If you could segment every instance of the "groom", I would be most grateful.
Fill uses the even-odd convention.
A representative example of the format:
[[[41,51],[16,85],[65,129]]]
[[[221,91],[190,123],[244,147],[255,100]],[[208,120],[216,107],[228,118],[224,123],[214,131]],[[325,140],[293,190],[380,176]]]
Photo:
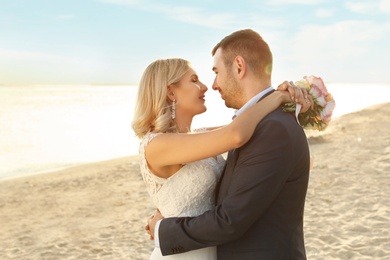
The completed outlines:
[[[303,229],[304,208],[309,176],[309,151],[306,137],[302,128],[297,122],[293,115],[283,112],[280,107],[263,119],[258,125],[251,140],[242,147],[229,152],[225,168],[216,192],[217,200],[215,209],[197,217],[177,218],[167,218],[158,223],[157,238],[163,255],[169,255],[217,245],[218,259],[306,259]],[[238,109],[237,115],[273,91],[271,83],[272,54],[267,44],[258,33],[248,29],[235,32],[225,38],[215,46],[212,52],[214,60],[213,70],[216,74],[213,86],[213,90],[218,90],[227,107]],[[157,221],[161,218],[159,214],[149,221],[150,231],[153,232]]]

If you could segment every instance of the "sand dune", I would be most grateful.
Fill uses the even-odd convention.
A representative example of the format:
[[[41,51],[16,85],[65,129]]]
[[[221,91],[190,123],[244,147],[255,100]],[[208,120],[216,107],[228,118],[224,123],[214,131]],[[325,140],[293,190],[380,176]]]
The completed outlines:
[[[153,210],[139,172],[137,157],[127,157],[114,160],[80,166],[56,172],[0,181],[0,259],[148,259],[152,245],[143,229],[147,217]],[[390,259],[390,102],[369,108],[335,119],[324,133],[308,133],[311,151],[314,162],[308,192],[305,217],[305,232],[308,259]]]

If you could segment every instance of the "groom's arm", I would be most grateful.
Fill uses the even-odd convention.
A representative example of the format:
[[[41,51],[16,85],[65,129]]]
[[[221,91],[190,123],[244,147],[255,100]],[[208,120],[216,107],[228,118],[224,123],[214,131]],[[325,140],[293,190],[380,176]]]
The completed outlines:
[[[198,217],[178,218],[168,218],[161,221],[158,233],[161,251],[163,255],[175,254],[210,246],[214,246],[236,240],[246,233],[257,219],[263,214],[280,192],[291,171],[293,159],[291,155],[293,151],[291,137],[287,128],[279,122],[268,118],[261,122],[251,140],[244,147],[240,148],[240,156],[234,171],[228,194],[221,203],[214,210],[206,212]],[[290,120],[295,124],[297,122]]]

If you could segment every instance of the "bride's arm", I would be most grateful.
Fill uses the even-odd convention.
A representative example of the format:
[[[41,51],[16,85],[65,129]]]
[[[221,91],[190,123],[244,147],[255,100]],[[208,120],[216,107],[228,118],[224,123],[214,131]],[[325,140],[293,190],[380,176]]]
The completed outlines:
[[[257,124],[268,114],[277,108],[282,104],[290,101],[289,94],[285,91],[276,91],[266,97],[260,102],[246,110],[238,116],[229,124],[223,127],[210,131],[202,133],[185,134],[175,133],[170,133],[162,134],[154,138],[146,148],[146,157],[151,168],[159,168],[172,165],[184,164],[190,162],[215,156],[243,145],[249,140],[253,133]],[[168,176],[160,176],[163,177],[170,177]]]
[[[200,128],[203,129],[206,131],[210,131],[218,129],[227,126],[225,125],[221,125],[221,126],[208,127]]]
[[[313,103],[309,94],[308,96],[307,90],[302,88],[297,87],[293,82],[284,81],[284,82],[279,85],[277,89],[277,90],[282,91],[288,91],[291,100],[296,102],[300,104],[301,108],[300,113],[304,113],[305,112],[311,107]],[[205,131],[209,131],[217,129],[225,126],[227,125],[225,125],[221,126],[205,127],[203,128]],[[310,103],[306,101],[308,101],[309,99]]]

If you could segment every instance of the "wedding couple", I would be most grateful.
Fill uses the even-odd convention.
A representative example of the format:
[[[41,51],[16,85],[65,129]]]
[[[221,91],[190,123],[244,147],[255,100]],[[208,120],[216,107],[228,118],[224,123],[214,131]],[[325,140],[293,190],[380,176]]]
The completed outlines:
[[[304,112],[309,108],[310,102],[305,91],[285,81],[276,92],[271,86],[272,54],[267,44],[257,32],[249,29],[235,32],[221,40],[213,49],[215,79],[212,88],[218,90],[227,107],[237,109],[234,120],[226,126],[190,132],[193,117],[206,111],[204,96],[208,89],[200,80],[188,61],[181,59],[156,60],[146,68],[140,83],[134,119],[132,126],[140,141],[141,172],[152,201],[159,210],[148,221],[147,229],[156,246],[150,258],[154,259],[306,259],[303,229],[303,215],[309,175],[309,149],[305,134],[293,114],[282,112],[282,105],[292,100],[301,103]],[[220,154],[229,151],[226,162]]]

